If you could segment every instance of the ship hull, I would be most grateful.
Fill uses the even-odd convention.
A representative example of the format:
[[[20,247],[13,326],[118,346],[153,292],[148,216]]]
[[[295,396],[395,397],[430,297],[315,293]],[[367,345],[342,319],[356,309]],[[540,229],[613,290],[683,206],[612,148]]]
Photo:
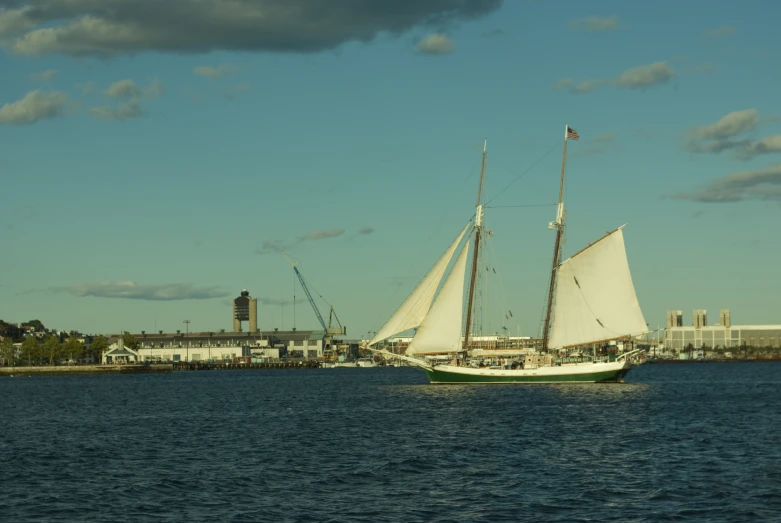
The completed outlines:
[[[432,384],[466,384],[471,383],[480,384],[502,384],[506,383],[523,384],[582,383],[599,383],[622,382],[625,375],[631,368],[631,364],[624,362],[569,365],[545,367],[534,369],[519,369],[515,370],[462,367],[450,365],[441,365],[430,368],[423,368]]]

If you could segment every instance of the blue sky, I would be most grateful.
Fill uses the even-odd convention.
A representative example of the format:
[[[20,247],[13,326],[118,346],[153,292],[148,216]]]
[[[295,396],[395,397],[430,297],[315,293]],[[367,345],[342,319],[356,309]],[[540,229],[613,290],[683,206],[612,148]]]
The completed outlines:
[[[15,322],[38,318],[51,327],[96,332],[176,330],[189,318],[191,330],[230,329],[230,299],[245,287],[259,300],[260,328],[292,328],[293,272],[276,250],[284,246],[355,337],[377,330],[438,257],[473,212],[482,140],[489,139],[485,194],[495,208],[486,209],[492,259],[502,281],[495,293],[513,313],[510,332],[537,335],[554,237],[546,225],[555,215],[553,207],[507,207],[555,203],[565,123],[578,130],[582,140],[570,143],[565,198],[568,212],[567,251],[573,253],[623,222],[635,287],[649,325],[663,324],[666,309],[682,309],[687,324],[693,308],[706,308],[713,323],[720,308],[731,308],[734,323],[780,323],[781,283],[774,275],[781,250],[775,234],[781,210],[781,106],[777,103],[781,72],[775,25],[781,13],[778,2],[658,1],[651,6],[625,2],[457,0],[385,3],[305,0],[171,2],[75,0],[64,7],[53,0],[0,0],[0,228],[5,236],[0,257],[0,319]],[[307,303],[295,304],[298,329],[318,326]]]

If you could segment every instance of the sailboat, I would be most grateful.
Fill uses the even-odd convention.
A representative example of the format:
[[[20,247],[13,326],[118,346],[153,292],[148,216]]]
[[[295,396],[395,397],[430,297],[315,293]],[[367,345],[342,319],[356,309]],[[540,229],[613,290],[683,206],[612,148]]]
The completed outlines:
[[[475,213],[430,270],[383,326],[366,345],[368,349],[391,358],[398,358],[425,371],[431,383],[440,384],[467,383],[572,383],[621,382],[632,366],[632,360],[639,350],[629,350],[615,357],[569,358],[556,356],[572,349],[601,346],[612,341],[629,340],[647,331],[647,326],[637,299],[627,260],[622,225],[565,260],[561,260],[565,219],[563,192],[568,139],[579,140],[576,130],[566,126],[556,219],[548,225],[556,234],[541,350],[528,355],[515,366],[486,367],[472,365],[468,361],[472,307],[484,215],[482,192],[487,146],[484,142],[477,202]],[[403,355],[373,347],[389,337],[412,328],[418,329]],[[452,355],[449,362],[438,364],[435,356]],[[468,293],[464,309],[464,290],[467,274],[469,278]],[[471,271],[467,272],[467,263],[470,246],[472,254]],[[450,265],[450,273],[441,283]]]

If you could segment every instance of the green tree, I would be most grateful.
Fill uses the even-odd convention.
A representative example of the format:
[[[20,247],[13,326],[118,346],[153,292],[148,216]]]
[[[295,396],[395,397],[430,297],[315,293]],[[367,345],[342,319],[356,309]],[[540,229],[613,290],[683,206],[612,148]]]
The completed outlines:
[[[21,324],[22,327],[28,326],[34,328],[35,332],[44,332],[45,328],[43,324],[40,320],[35,319]]]
[[[29,336],[24,339],[21,348],[21,359],[26,361],[29,366],[40,357],[40,347],[38,339],[34,336]]]
[[[82,356],[84,351],[84,347],[82,343],[74,336],[70,336],[64,344],[63,349],[63,354],[70,359],[74,360],[78,360]]]
[[[5,337],[0,343],[0,359],[1,357],[6,365],[13,365],[15,357],[15,348],[12,339],[9,337]]]
[[[102,335],[98,335],[93,337],[89,347],[89,351],[94,360],[98,362],[102,362],[102,358],[103,352],[108,349],[108,344],[106,338]]]
[[[125,331],[123,336],[123,340],[124,346],[132,350],[137,351],[140,346],[140,342],[137,338],[127,331]]]
[[[49,362],[49,365],[54,365],[62,356],[62,343],[57,335],[51,335],[46,338],[44,342],[44,353]]]

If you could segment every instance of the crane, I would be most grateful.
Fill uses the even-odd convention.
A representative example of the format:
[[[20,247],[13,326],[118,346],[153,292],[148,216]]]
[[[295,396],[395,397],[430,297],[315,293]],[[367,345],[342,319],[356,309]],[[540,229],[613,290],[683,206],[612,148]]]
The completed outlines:
[[[329,321],[327,326],[317,305],[303,276],[297,266],[299,262],[294,262],[286,253],[281,252],[293,269],[322,328],[329,335],[346,335],[346,327],[342,325],[337,316],[333,306],[329,304],[330,308]],[[338,326],[334,326],[334,319]]]

